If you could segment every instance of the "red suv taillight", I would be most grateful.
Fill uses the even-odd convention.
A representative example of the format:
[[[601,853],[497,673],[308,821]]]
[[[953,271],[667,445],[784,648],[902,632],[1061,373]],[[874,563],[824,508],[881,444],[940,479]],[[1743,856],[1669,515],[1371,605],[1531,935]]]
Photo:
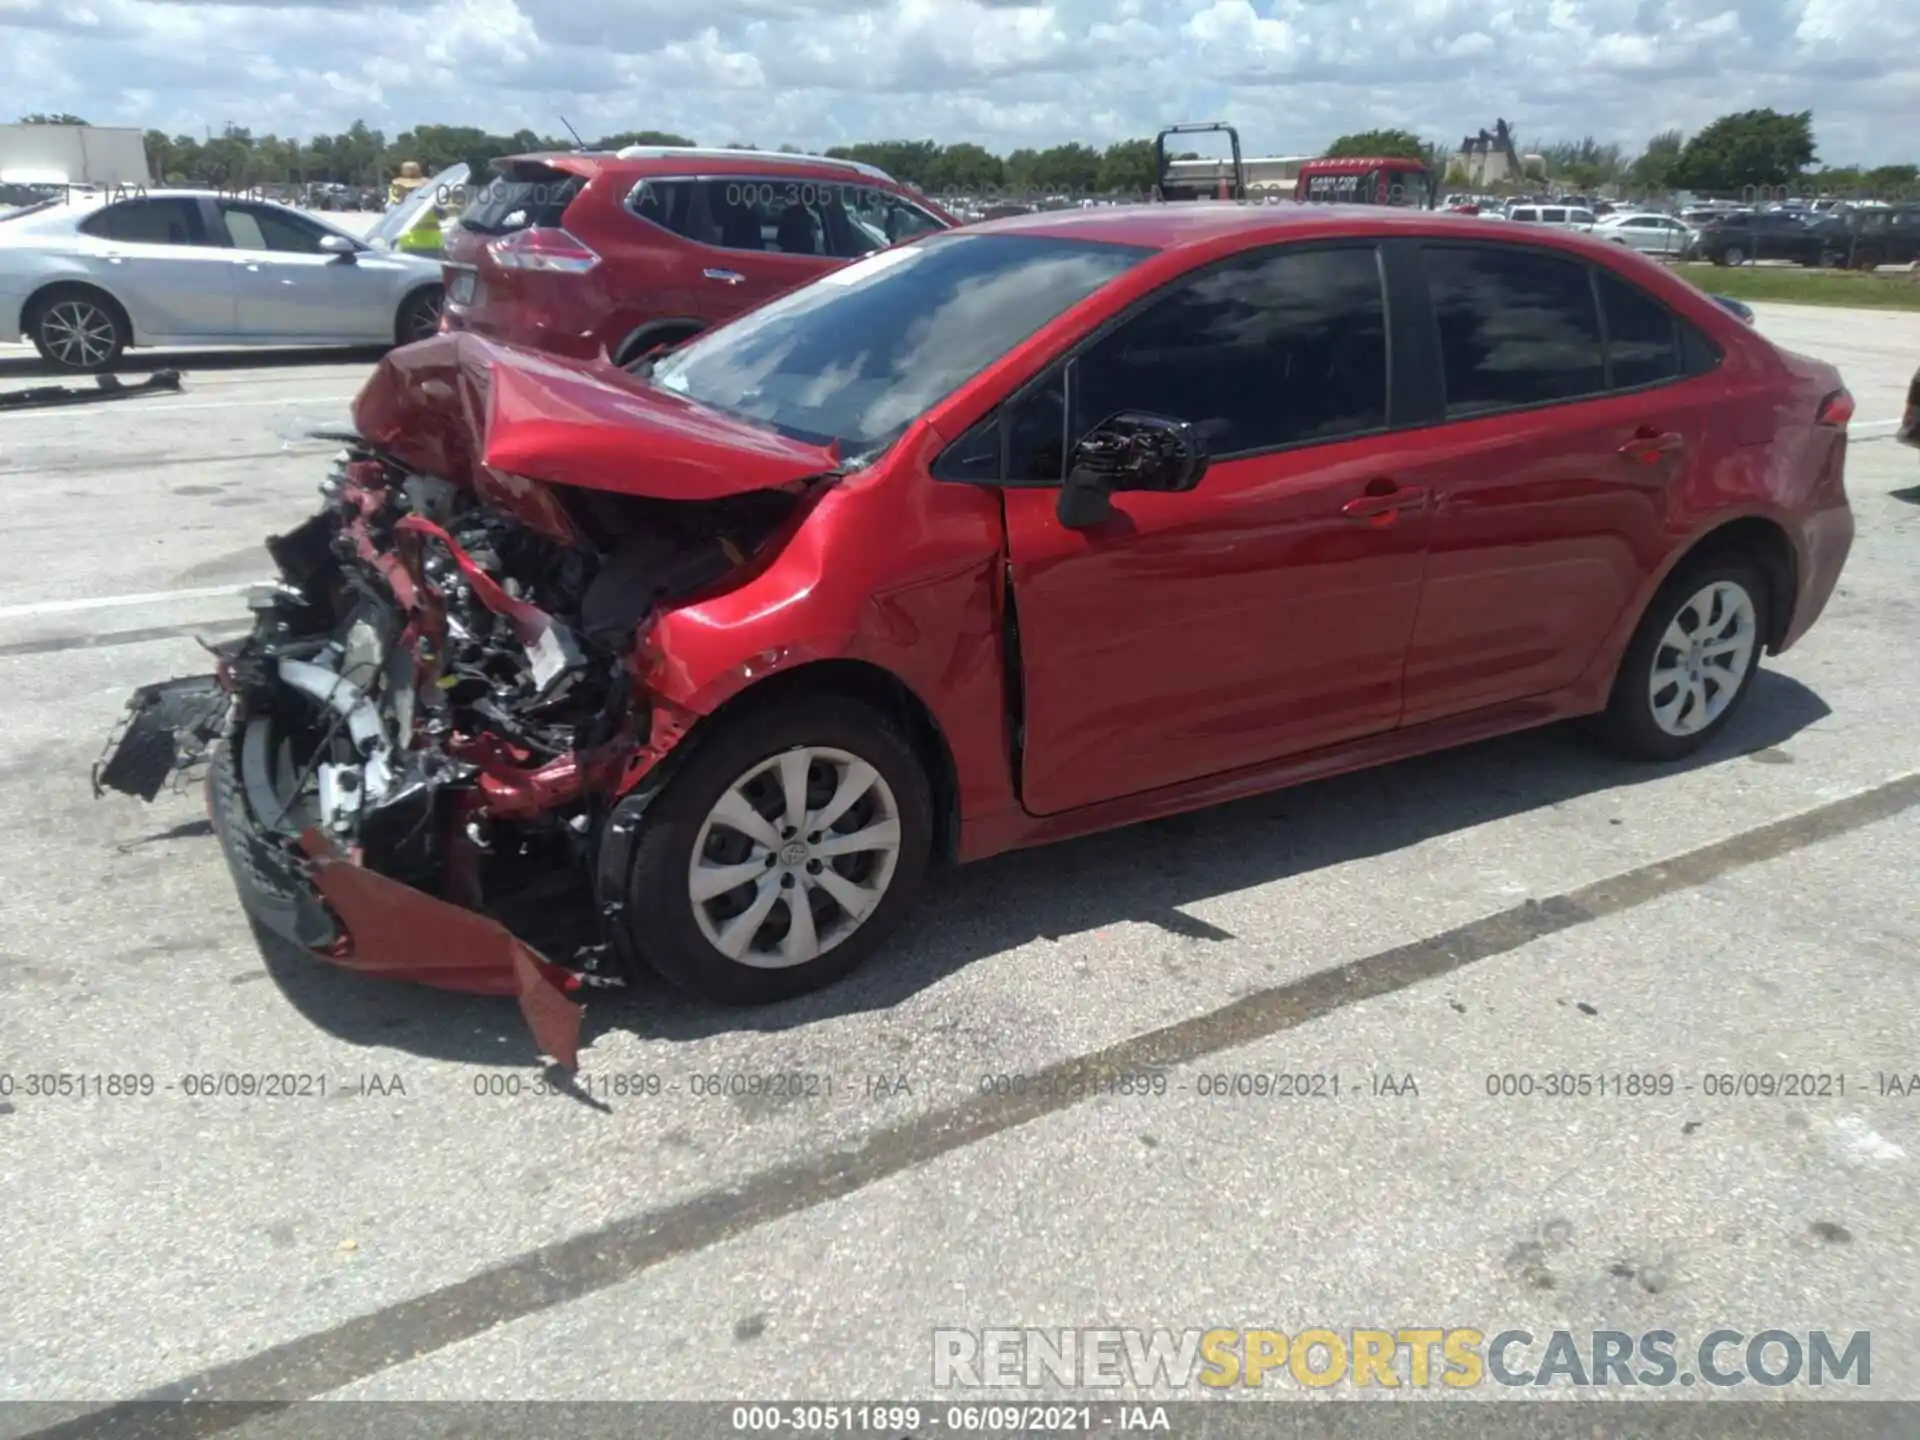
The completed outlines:
[[[534,227],[514,232],[493,241],[487,247],[489,257],[502,268],[560,273],[583,273],[595,267],[602,257],[563,228]]]
[[[1855,414],[1855,402],[1850,393],[1844,388],[1828,394],[1821,402],[1815,418],[1815,424],[1845,429]]]

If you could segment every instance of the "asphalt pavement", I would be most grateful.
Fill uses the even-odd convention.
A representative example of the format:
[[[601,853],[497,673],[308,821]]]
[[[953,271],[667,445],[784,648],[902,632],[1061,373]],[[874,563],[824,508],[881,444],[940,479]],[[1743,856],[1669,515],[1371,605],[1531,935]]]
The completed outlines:
[[[591,1005],[578,1087],[540,1069],[513,1005],[357,979],[257,945],[239,912],[198,795],[95,800],[86,777],[133,686],[207,668],[195,636],[232,634],[265,537],[310,513],[329,447],[284,438],[299,421],[339,416],[372,362],[368,354],[189,355],[182,395],[0,418],[0,1234],[0,1398],[97,1405],[163,1389],[219,1398],[713,1399],[930,1395],[936,1328],[1389,1328],[1872,1331],[1874,1398],[1920,1398],[1920,1183],[1920,966],[1920,735],[1916,728],[1920,457],[1887,439],[1920,349],[1920,317],[1756,306],[1768,334],[1839,365],[1860,404],[1847,477],[1860,533],[1825,619],[1761,676],[1744,712],[1707,754],[1675,767],[1615,763],[1557,727],[966,869],[936,885],[915,923],[853,980],[763,1012],[712,1012],[647,987]],[[1649,1092],[1545,1096],[1547,1075],[1669,1075]],[[82,1076],[81,1094],[29,1093],[47,1075]],[[0,387],[31,383],[26,360],[0,357]],[[1278,1076],[1313,1076],[1311,1098],[1282,1098]],[[289,1095],[188,1094],[270,1084]]]

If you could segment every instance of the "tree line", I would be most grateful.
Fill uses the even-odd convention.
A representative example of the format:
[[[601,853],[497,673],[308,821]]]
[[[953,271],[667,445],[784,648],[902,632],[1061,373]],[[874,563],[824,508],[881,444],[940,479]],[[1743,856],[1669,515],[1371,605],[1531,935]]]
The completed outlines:
[[[1906,163],[1869,168],[1818,164],[1811,111],[1785,114],[1763,108],[1723,116],[1690,137],[1674,130],[1653,136],[1639,154],[1592,138],[1531,143],[1514,138],[1517,150],[1543,156],[1551,179],[1578,190],[1617,187],[1650,193],[1680,190],[1725,194],[1756,185],[1835,194],[1871,193],[1897,195],[1920,193],[1920,167]],[[464,161],[480,176],[493,160],[521,153],[579,148],[583,141],[522,130],[506,136],[469,126],[424,125],[392,135],[356,120],[346,131],[303,138],[261,134],[230,124],[200,137],[149,130],[145,138],[151,172],[160,183],[225,188],[328,183],[359,187],[383,186],[405,161],[415,161],[430,173]],[[1142,137],[1099,148],[1076,142],[1041,149],[1021,148],[1003,156],[971,142],[944,145],[932,140],[882,140],[829,149],[825,155],[870,163],[930,194],[1003,191],[1122,194],[1143,192],[1154,184],[1152,141]],[[1421,159],[1458,189],[1468,178],[1452,161],[1453,146],[1393,128],[1342,135],[1319,152],[1326,155],[1385,155]],[[588,149],[616,149],[629,144],[692,145],[693,138],[664,131],[642,130],[605,135],[585,144]],[[74,115],[34,114],[21,123],[87,123]],[[736,138],[724,143],[731,148],[763,148]],[[1248,145],[1248,154],[1270,153],[1273,147]],[[804,153],[791,144],[780,144],[781,152]]]

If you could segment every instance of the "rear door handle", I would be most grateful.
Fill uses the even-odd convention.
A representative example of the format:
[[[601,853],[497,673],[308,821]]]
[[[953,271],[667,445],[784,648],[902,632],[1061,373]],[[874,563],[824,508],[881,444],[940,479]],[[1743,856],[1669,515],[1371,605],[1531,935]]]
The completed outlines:
[[[1620,447],[1618,453],[1629,460],[1641,464],[1652,465],[1666,457],[1680,452],[1684,447],[1684,437],[1677,433],[1656,431],[1651,427],[1644,427]]]
[[[1424,487],[1398,486],[1389,481],[1369,481],[1368,492],[1343,504],[1340,510],[1343,516],[1366,523],[1376,528],[1384,528],[1394,523],[1401,512],[1422,510],[1428,502],[1428,492]]]
[[[703,271],[704,278],[731,285],[742,283],[746,277],[741,273],[733,270],[709,268]]]

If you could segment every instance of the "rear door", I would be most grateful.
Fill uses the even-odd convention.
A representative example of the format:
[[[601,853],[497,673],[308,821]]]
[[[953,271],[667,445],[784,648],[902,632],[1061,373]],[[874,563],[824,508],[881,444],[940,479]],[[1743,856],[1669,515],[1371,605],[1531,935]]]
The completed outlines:
[[[225,340],[234,334],[237,282],[222,238],[211,235],[199,200],[189,196],[156,196],[109,204],[80,224],[80,248],[89,269],[128,310],[139,343]]]
[[[394,334],[391,261],[375,250],[351,258],[321,250],[320,243],[327,231],[289,210],[250,202],[222,200],[217,203],[236,280],[236,334],[294,340],[390,341]]]
[[[691,242],[692,249],[675,262],[676,279],[685,285],[688,311],[712,325],[761,304],[826,272],[838,263],[825,250],[822,226],[812,208],[831,187],[825,182],[800,182],[774,176],[699,176],[648,182],[637,213]]]
[[[1417,607],[1427,515],[1396,478],[1415,453],[1390,427],[1385,289],[1375,246],[1281,247],[1241,256],[1175,282],[1116,322],[1001,410],[1008,480],[1004,504],[1024,689],[1023,802],[1032,813],[1051,814],[1257,764],[1394,726],[1401,710],[1401,671]],[[1217,458],[1197,489],[1187,494],[1117,493],[1111,520],[1087,530],[1063,527],[1056,514],[1064,454],[1103,418],[1133,408],[1193,422]]]
[[[1558,253],[1514,245],[1428,243],[1421,248],[1444,394],[1437,424],[1422,434],[1423,458],[1413,471],[1434,502],[1424,589],[1407,659],[1405,724],[1414,724],[1551,692],[1581,676],[1659,556],[1669,487],[1708,444],[1715,396],[1685,378],[1711,358],[1711,347],[1655,299],[1610,271]]]

